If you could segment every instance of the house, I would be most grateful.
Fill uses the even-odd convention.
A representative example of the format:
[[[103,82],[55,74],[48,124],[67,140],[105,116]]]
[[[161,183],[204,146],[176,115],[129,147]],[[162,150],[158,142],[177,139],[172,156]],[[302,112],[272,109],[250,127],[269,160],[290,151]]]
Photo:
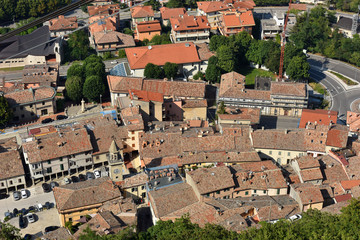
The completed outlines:
[[[233,8],[239,11],[249,10],[253,10],[256,5],[254,1],[252,0],[239,0],[241,1],[233,0],[225,0],[226,3],[231,4]]]
[[[183,120],[206,120],[207,118],[207,100],[204,99],[200,100],[192,99],[188,99],[186,100],[182,100],[182,104],[183,116]]]
[[[355,112],[347,111],[347,118],[346,122],[350,132],[355,132],[353,133],[359,132],[360,128],[360,114]]]
[[[123,49],[129,47],[133,47],[135,46],[135,42],[132,36],[122,33],[115,31],[110,31],[108,32],[94,32],[92,35],[95,48],[99,55],[103,55],[105,52],[109,52],[113,54],[117,54],[118,50]]]
[[[137,23],[147,21],[154,21],[154,12],[152,8],[152,6],[136,6],[132,8],[131,7],[130,13],[131,11],[132,24],[133,28],[135,27]]]
[[[94,5],[87,6],[89,16],[102,15],[111,15],[115,13],[120,11],[120,8],[119,4],[106,4],[102,5],[92,4]]]
[[[159,21],[157,20],[154,20],[150,21],[144,21],[136,23],[136,28],[134,33],[136,41],[137,40],[143,41],[146,39],[151,40],[154,36],[159,35],[161,35],[161,26]]]
[[[127,198],[131,198],[135,200],[136,201],[140,199],[143,201],[147,201],[146,188],[146,184],[148,180],[148,175],[144,172],[143,172],[133,175],[129,175],[125,177],[124,178],[124,182],[121,187],[124,191],[124,197]]]
[[[93,167],[92,154],[92,150],[93,150],[89,136],[85,128],[74,129],[68,128],[64,128],[62,129],[58,129],[36,137],[26,137],[27,141],[22,145],[25,164],[27,164],[29,168],[31,178],[33,182],[50,178],[55,178],[74,173],[89,167]]]
[[[55,62],[60,63],[62,59],[61,47],[62,45],[62,40],[58,39],[46,44],[51,38],[49,28],[49,26],[44,26],[37,29],[31,33],[26,35],[20,36],[16,35],[0,42],[1,47],[0,52],[0,68],[18,67],[22,67],[26,65],[37,64],[45,64],[51,62]]]
[[[54,88],[50,87],[42,87],[34,89],[32,88],[16,91],[5,94],[4,96],[8,102],[13,111],[13,122],[17,123],[22,122],[27,122],[49,114],[54,114],[56,111],[56,105],[55,100],[56,92]]]
[[[351,18],[343,16],[338,16],[337,21],[337,23],[333,25],[334,27],[332,28],[338,28],[339,32],[343,33],[345,37],[349,38],[353,38],[354,35],[359,33],[360,31],[360,25],[358,22],[358,15],[354,14],[355,15]]]
[[[303,109],[299,125],[299,128],[306,128],[307,124],[310,123],[316,123],[320,125],[328,125],[331,123],[335,124],[336,122],[337,124],[337,114],[339,114],[335,111],[319,109],[313,109],[315,110],[309,109]]]
[[[218,93],[218,101],[223,101],[226,106],[257,108],[261,108],[261,114],[272,115],[284,115],[300,117],[303,109],[307,107],[308,97],[306,84],[302,83],[280,82],[271,82],[270,90],[247,89],[245,86],[245,77],[242,75],[235,72],[230,72],[221,76],[221,81]]]
[[[67,37],[70,32],[78,28],[77,18],[75,17],[64,17],[64,15],[59,15],[57,18],[49,20],[49,28],[51,37],[56,37],[63,36]]]
[[[74,237],[68,229],[64,227],[61,227],[53,231],[47,233],[43,235],[40,239],[43,240],[63,240],[61,239],[71,240],[75,239]]]
[[[118,187],[107,177],[100,178],[56,187],[53,190],[57,210],[58,210],[61,226],[65,226],[65,223],[71,221],[69,222],[75,223],[83,217],[96,213],[97,213],[99,208],[109,201],[119,200],[121,197],[121,193]]]
[[[190,42],[200,43],[209,42],[210,30],[210,25],[206,17],[207,16],[195,16],[181,15],[180,17],[174,18],[170,18],[171,27],[171,31],[170,38],[173,43]]]
[[[218,23],[218,28],[221,34],[228,37],[228,36],[235,35],[242,31],[246,31],[247,32],[251,35],[252,34],[252,30],[255,25],[255,21],[251,10],[249,10],[244,12],[232,11],[225,11],[220,15]]]
[[[167,26],[170,24],[170,19],[173,18],[177,18],[182,16],[187,15],[185,8],[172,8],[162,7],[159,9],[160,11],[162,21],[162,25]]]
[[[218,27],[218,23],[220,15],[221,17],[222,12],[227,10],[231,8],[231,6],[230,5],[220,1],[199,1],[201,2],[197,2],[197,15],[200,16],[206,16],[212,30],[216,30]]]
[[[1,165],[0,174],[0,192],[4,192],[8,193],[10,191],[15,191],[26,186],[25,177],[25,173],[22,162],[20,154],[18,145],[15,137],[13,138],[8,138],[0,141],[0,161]]]
[[[261,39],[273,39],[278,35],[282,34],[283,30],[284,23],[286,16],[285,17],[285,12],[281,11],[275,11],[271,10],[271,16],[273,17],[269,18],[261,19],[260,32],[261,30]],[[296,16],[293,14],[289,14],[286,31],[285,33],[285,37],[289,37],[290,35],[291,30],[296,23]]]
[[[311,208],[312,209],[316,209],[321,210],[323,207],[324,198],[323,197],[320,188],[310,183],[302,183],[300,184],[294,184],[290,185],[290,193],[289,195],[297,201],[300,207],[301,212],[302,211],[306,211]]]
[[[301,183],[307,183],[307,182],[318,185],[322,183],[323,177],[320,167],[320,165],[319,161],[311,156],[304,156],[297,158],[293,159],[290,161],[290,165],[294,170],[298,176],[300,180]]]
[[[93,45],[94,45],[93,41],[94,41],[93,37],[94,33],[99,32],[108,32],[115,31],[119,29],[120,23],[118,18],[114,16],[110,17],[108,17],[105,15],[97,15],[89,17],[89,21],[90,25],[89,26],[89,30],[92,37],[90,37],[90,44]]]
[[[57,64],[34,64],[30,65],[25,65],[23,70],[22,73],[22,82],[24,85],[25,89],[42,87],[43,86],[52,87],[56,88],[59,78],[59,65]]]
[[[135,106],[138,105],[140,106],[142,117],[143,119],[146,123],[150,121],[161,121],[165,118],[165,114],[163,114],[164,108],[163,110],[164,95],[161,93],[139,90],[130,89],[129,92],[129,99],[131,100],[131,104]]]
[[[200,60],[198,49],[194,43],[177,43],[173,44],[170,44],[147,46],[142,47],[130,48],[125,49],[131,72],[134,77],[144,77],[144,71],[145,67],[148,63],[152,63],[159,66],[164,66],[166,62],[176,63],[179,67],[179,74],[183,75],[186,78],[190,78],[194,75],[200,70],[205,71],[207,67],[207,62]]]
[[[260,123],[260,117],[261,113],[259,108],[228,108],[226,109],[230,112],[226,114],[218,114],[218,121],[219,125],[228,124],[252,125],[253,126]]]

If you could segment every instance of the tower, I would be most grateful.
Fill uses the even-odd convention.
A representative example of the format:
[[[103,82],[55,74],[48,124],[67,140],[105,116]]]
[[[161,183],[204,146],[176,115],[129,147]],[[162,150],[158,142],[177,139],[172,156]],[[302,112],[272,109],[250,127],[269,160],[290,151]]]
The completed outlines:
[[[109,160],[108,158],[109,164],[109,168],[110,178],[114,181],[122,181],[123,179],[123,175],[125,170],[124,168],[124,164],[121,151],[117,145],[115,141],[115,139],[113,139],[110,146],[109,151]]]

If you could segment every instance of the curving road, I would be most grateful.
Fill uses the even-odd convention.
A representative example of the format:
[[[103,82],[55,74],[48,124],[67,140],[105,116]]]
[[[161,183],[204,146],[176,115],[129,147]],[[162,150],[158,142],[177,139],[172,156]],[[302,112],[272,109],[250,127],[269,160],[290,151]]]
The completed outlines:
[[[310,65],[310,77],[324,85],[327,89],[332,100],[332,104],[330,110],[338,111],[340,120],[346,120],[346,113],[350,108],[351,103],[355,100],[360,98],[360,86],[355,88],[350,89],[346,89],[343,85],[339,83],[337,79],[325,74],[324,71],[328,70],[332,70],[340,73],[343,75],[360,83],[360,71],[359,69],[342,62],[324,57],[319,56],[310,54],[308,61]]]

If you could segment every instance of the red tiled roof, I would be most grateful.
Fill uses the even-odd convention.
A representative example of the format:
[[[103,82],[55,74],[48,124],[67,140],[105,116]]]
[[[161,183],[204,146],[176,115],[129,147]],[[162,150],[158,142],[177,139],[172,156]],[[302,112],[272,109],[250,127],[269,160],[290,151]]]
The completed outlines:
[[[22,163],[20,154],[18,150],[18,147],[15,136],[14,138],[10,138],[2,141],[0,143],[0,162],[1,166],[0,171],[0,179],[4,180],[10,178],[25,175],[24,169]]]
[[[305,4],[297,4],[293,3],[290,5],[290,9],[293,9],[302,11],[306,11],[307,9],[307,5]]]
[[[308,122],[315,123],[315,122],[320,125],[329,125],[331,121],[334,125],[337,121],[337,112],[335,111],[326,110],[318,109],[313,110],[311,109],[303,109],[301,119],[300,121],[299,128],[305,128]]]
[[[56,91],[51,87],[40,87],[42,88],[38,88],[32,89],[32,88],[20,91],[17,91],[5,94],[4,97],[6,98],[10,105],[21,104],[33,102],[40,101],[47,99],[50,99],[55,97]]]
[[[350,200],[352,197],[352,196],[350,193],[348,194],[343,195],[335,196],[336,203],[337,203]]]
[[[151,91],[136,90],[133,89],[129,90],[129,95],[132,100],[138,100],[143,101],[150,102],[150,101],[163,102],[164,96],[162,93],[150,92]]]
[[[66,17],[66,18],[62,15],[61,15],[57,17],[59,18],[51,19],[49,22],[49,30],[52,31],[67,30],[74,29],[78,28],[77,18],[75,17]]]
[[[199,1],[201,2],[197,2],[198,9],[203,11],[206,13],[216,12],[219,11],[223,11],[230,8],[228,5],[223,2],[219,1]]]
[[[95,43],[98,44],[107,44],[116,43],[118,47],[133,47],[135,46],[135,42],[132,36],[122,33],[114,31],[109,31],[111,32],[94,32],[93,34]]]
[[[224,22],[224,26],[227,27],[234,27],[251,26],[255,26],[255,22],[254,20],[252,11],[247,11],[243,13],[236,13],[236,12],[222,15],[222,18]]]
[[[179,17],[181,15],[187,15],[185,8],[173,8],[161,7],[160,9],[161,17],[163,20],[167,20],[174,17]]]
[[[152,6],[136,6],[131,9],[131,17],[134,18],[138,18],[149,17],[154,16],[154,12],[152,8]]]
[[[119,11],[120,9],[120,8],[119,4],[110,4],[106,5],[94,6],[89,6],[87,7],[88,9],[89,16],[98,15],[105,15],[114,13],[115,11]]]
[[[360,113],[353,112],[349,111],[347,111],[347,124],[349,125],[350,131],[354,132],[358,132],[360,129]]]
[[[360,184],[360,180],[358,179],[356,180],[345,180],[340,182],[342,187],[346,190],[350,190],[352,188],[356,186],[359,186]]]
[[[182,103],[182,108],[192,108],[207,107],[207,100],[205,99],[198,100],[196,99],[186,99],[188,100],[183,100]]]
[[[240,112],[237,112],[233,114],[218,114],[219,119],[220,117],[220,123],[221,121],[222,120],[235,120],[233,121],[240,120],[250,120],[250,124],[258,124],[260,121],[260,109],[258,108],[239,108]]]
[[[161,31],[161,26],[159,21],[157,20],[153,20],[155,21],[146,21],[137,23],[136,28],[137,26],[137,32],[142,33],[146,32]]]
[[[171,18],[170,20],[173,32],[174,31],[184,31],[193,30],[210,29],[210,26],[206,16],[192,16],[184,15],[183,17]]]
[[[94,32],[112,31],[116,31],[116,29],[117,19],[114,17],[109,17],[100,21],[96,23],[93,22],[100,20],[106,16],[100,16],[96,15],[89,18],[89,23],[92,25],[89,25],[89,29],[92,34],[96,33]],[[94,24],[91,24],[92,23]]]
[[[301,177],[304,182],[308,181],[317,180],[322,180],[323,178],[323,176],[319,167],[318,168],[308,169],[301,170],[300,173]]]
[[[240,0],[242,1],[237,1],[233,3],[233,7],[239,9],[239,8],[242,9],[246,9],[250,10],[254,8],[256,5],[253,0]]]
[[[307,94],[306,88],[306,84],[305,83],[301,83],[283,82],[272,82],[271,85],[271,94],[274,95],[287,95],[292,96],[305,97]]]
[[[332,127],[331,127],[327,134],[326,145],[329,146],[341,148],[345,148],[347,146],[348,136],[348,128],[345,126],[336,125]]]
[[[132,48],[126,48],[125,50],[129,64],[131,69],[144,69],[148,63],[152,63],[159,66],[163,66],[167,62],[179,64],[189,63],[200,62],[200,61],[196,47],[194,43],[178,43],[174,44],[169,44],[148,46]]]

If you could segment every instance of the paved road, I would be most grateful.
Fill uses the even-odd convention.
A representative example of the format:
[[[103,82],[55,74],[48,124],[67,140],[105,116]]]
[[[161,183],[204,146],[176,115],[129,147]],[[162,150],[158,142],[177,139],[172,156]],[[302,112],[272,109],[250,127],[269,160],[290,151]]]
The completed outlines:
[[[360,82],[360,70],[354,67],[342,62],[338,61],[315,55],[310,55],[309,61],[311,68],[309,72],[311,77],[325,86],[328,90],[329,94],[332,99],[332,104],[330,109],[334,110],[339,112],[339,118],[345,121],[346,117],[346,112],[350,110],[350,106],[352,102],[360,97],[360,87],[348,90],[333,77],[327,75],[322,71],[331,70],[341,73],[343,75]]]

